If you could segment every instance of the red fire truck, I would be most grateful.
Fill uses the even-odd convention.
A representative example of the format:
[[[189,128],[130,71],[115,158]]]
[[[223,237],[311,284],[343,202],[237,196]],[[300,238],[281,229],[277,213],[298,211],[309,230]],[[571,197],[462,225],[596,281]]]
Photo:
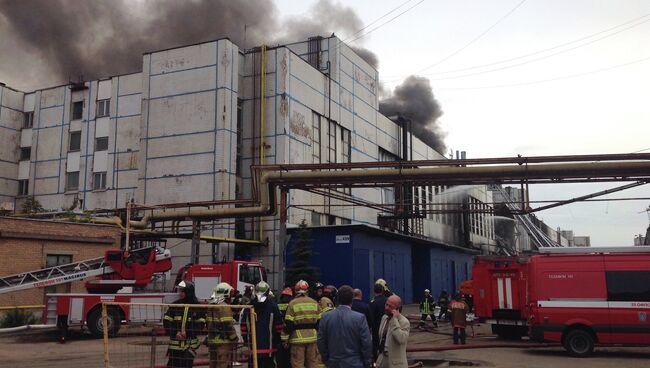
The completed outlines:
[[[650,247],[613,247],[609,248],[557,248],[540,250],[541,254],[523,258],[490,258],[478,257],[479,271],[475,266],[473,278],[477,312],[483,319],[492,309],[492,317],[499,316],[508,311],[515,326],[522,326],[526,320],[531,339],[537,341],[560,342],[571,355],[582,357],[592,354],[595,345],[650,345],[650,322],[647,317],[650,312]]]
[[[48,286],[87,279],[86,286],[88,294],[46,294],[45,299],[45,309],[43,313],[43,323],[58,326],[64,334],[69,327],[78,326],[87,326],[91,333],[99,337],[103,336],[103,325],[101,319],[101,303],[106,301],[129,303],[171,303],[179,297],[176,293],[122,293],[123,288],[147,286],[155,275],[169,271],[172,267],[170,251],[156,247],[148,247],[127,252],[120,250],[108,250],[104,257],[8,276],[0,277],[0,294],[14,291]],[[231,261],[217,264],[201,265],[187,265],[178,272],[177,283],[181,280],[190,280],[196,283],[197,298],[202,301],[207,301],[211,297],[212,288],[220,282],[228,282],[243,293],[246,287],[265,279],[265,270],[259,262]],[[108,308],[108,334],[117,334],[122,320],[133,322],[161,321],[161,308],[143,307],[112,306]]]

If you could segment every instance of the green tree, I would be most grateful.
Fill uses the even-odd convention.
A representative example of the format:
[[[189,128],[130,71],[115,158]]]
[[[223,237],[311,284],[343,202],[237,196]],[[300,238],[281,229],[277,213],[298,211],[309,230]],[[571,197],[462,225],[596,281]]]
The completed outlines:
[[[30,196],[26,198],[24,203],[22,204],[21,211],[24,214],[33,214],[45,212],[45,210],[38,200],[33,196]]]
[[[301,279],[307,281],[312,287],[320,276],[320,269],[311,264],[311,258],[314,254],[311,236],[311,231],[307,229],[306,222],[303,220],[298,229],[293,236],[297,237],[288,253],[292,256],[292,262],[286,269],[285,277],[288,284],[293,285]]]

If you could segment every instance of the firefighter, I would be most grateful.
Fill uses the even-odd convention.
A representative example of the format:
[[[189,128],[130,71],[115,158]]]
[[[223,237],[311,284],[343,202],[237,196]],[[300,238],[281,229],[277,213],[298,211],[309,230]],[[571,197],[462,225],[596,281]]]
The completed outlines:
[[[293,297],[293,291],[291,287],[285,287],[282,291],[279,300],[278,307],[283,319],[285,318],[286,313],[288,306],[291,301]],[[278,347],[278,351],[276,355],[277,368],[291,368],[289,353],[288,349],[286,349],[281,343]]]
[[[270,287],[267,282],[261,281],[255,287],[255,292],[252,302],[256,317],[255,327],[256,329],[256,343],[258,362],[258,367],[263,368],[275,368],[274,358],[281,342],[280,335],[284,327],[283,319],[278,307],[270,296]],[[244,342],[248,343],[250,333],[252,333],[250,326],[250,310],[246,309],[243,314],[241,327],[242,335]]]
[[[434,299],[431,294],[429,289],[424,289],[424,295],[420,303],[420,307],[421,319],[419,323],[418,328],[422,328],[425,326],[427,317],[428,316],[430,317],[433,323],[434,327],[438,327],[434,311],[435,307],[435,303]]]
[[[383,279],[381,278],[376,280],[375,284],[377,284],[381,285],[384,289],[384,296],[387,298],[393,295],[394,294],[390,291],[386,281]]]
[[[322,313],[324,313],[334,309],[335,305],[333,301],[336,297],[336,293],[337,289],[332,285],[329,285],[325,287],[324,286],[322,296],[319,302],[321,309]]]
[[[180,294],[180,299],[176,300],[173,304],[182,304],[178,306],[170,306],[164,316],[163,323],[166,332],[170,338],[167,354],[169,358],[168,360],[167,367],[172,368],[179,368],[192,367],[196,352],[200,345],[199,339],[197,335],[204,327],[206,321],[205,316],[205,311],[199,308],[192,308],[188,305],[200,304],[195,295],[195,287],[193,283],[189,281],[182,281],[177,285],[177,289]]]
[[[291,288],[292,287],[285,287],[282,291],[279,300],[278,304],[277,304],[279,309],[282,314],[283,318],[284,318],[289,303],[293,297],[293,292]]]
[[[449,296],[446,290],[442,289],[441,293],[439,294],[438,301],[438,305],[440,308],[438,319],[440,321],[442,321],[444,315],[446,319],[447,318],[447,314],[449,303]]]
[[[211,305],[224,305],[221,307],[209,308],[206,319],[208,327],[208,334],[209,364],[209,368],[225,368],[229,366],[233,360],[232,353],[233,349],[238,341],[238,337],[234,326],[235,322],[233,315],[232,307],[226,306],[231,303],[234,296],[234,289],[228,283],[222,282],[217,285],[213,290],[210,302]]]
[[[464,345],[466,338],[466,322],[468,307],[464,300],[464,296],[457,292],[453,301],[449,304],[448,311],[450,315],[450,318],[453,329],[453,343],[456,344],[460,343]]]
[[[320,362],[316,344],[318,323],[321,316],[321,309],[318,303],[307,295],[309,287],[308,282],[301,280],[295,284],[294,289],[296,296],[289,304],[287,310],[285,320],[285,328],[282,334],[282,340],[285,348],[290,347],[291,365],[294,368],[316,368]]]
[[[320,302],[321,299],[323,295],[325,286],[321,283],[320,282],[316,282],[314,285],[313,289],[312,298],[318,302]]]

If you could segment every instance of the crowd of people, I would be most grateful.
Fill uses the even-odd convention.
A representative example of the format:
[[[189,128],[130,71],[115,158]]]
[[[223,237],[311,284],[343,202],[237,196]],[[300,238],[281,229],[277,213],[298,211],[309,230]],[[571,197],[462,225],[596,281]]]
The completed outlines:
[[[311,286],[304,280],[299,281],[292,287],[285,287],[276,299],[267,283],[262,281],[240,296],[228,283],[220,283],[213,290],[210,304],[223,307],[207,308],[192,308],[187,305],[199,304],[192,282],[182,281],[177,287],[181,297],[166,312],[163,323],[170,340],[168,348],[168,368],[192,367],[197,350],[201,344],[199,334],[208,334],[204,342],[208,347],[210,368],[226,368],[233,362],[233,351],[239,340],[235,326],[238,318],[243,342],[252,344],[255,340],[258,368],[319,368],[325,366],[329,368],[349,367],[368,368],[408,367],[406,356],[406,346],[410,331],[410,322],[402,313],[402,299],[392,293],[383,279],[378,279],[374,285],[374,295],[369,303],[364,302],[362,291],[347,285],[339,287],[317,283]],[[420,306],[422,316],[419,327],[423,326],[428,316],[434,325],[448,314],[454,329],[454,343],[465,344],[465,320],[469,307],[460,293],[452,301],[444,289],[436,302],[429,290],[425,290]],[[233,304],[251,305],[239,314],[233,311]],[[255,325],[251,325],[251,309],[255,312]],[[434,313],[436,304],[441,309],[438,318]]]

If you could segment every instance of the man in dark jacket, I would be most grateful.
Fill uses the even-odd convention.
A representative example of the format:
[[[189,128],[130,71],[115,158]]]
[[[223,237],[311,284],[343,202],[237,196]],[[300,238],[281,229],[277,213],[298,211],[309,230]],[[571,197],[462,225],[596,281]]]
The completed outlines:
[[[205,324],[205,311],[200,308],[191,308],[187,306],[170,306],[164,316],[163,321],[163,325],[167,334],[170,338],[168,346],[168,368],[181,368],[192,367],[196,352],[200,345],[198,334],[203,328]],[[182,281],[177,285],[177,289],[180,294],[180,299],[176,300],[173,304],[200,304],[195,295],[195,288],[193,283],[189,281]]]
[[[449,295],[445,289],[443,289],[439,295],[438,300],[438,305],[440,308],[439,314],[438,316],[438,320],[441,321],[443,320],[443,316],[447,317],[448,313],[448,308],[450,300],[450,299]]]
[[[373,350],[373,354],[376,353],[379,348],[379,329],[382,317],[385,313],[384,310],[387,298],[384,294],[385,290],[384,286],[380,284],[374,284],[374,291],[375,295],[373,300],[370,304],[370,309],[372,321],[372,327],[371,325],[372,334]]]
[[[353,296],[354,298],[352,304],[352,310],[363,314],[366,318],[369,328],[372,326],[372,316],[370,310],[370,308],[368,304],[362,300],[363,296],[361,289],[353,289]]]
[[[367,323],[365,318],[362,314],[352,311],[353,291],[350,286],[344,285],[338,291],[338,307],[328,313],[324,313],[319,325],[317,342],[322,361],[328,368],[370,368],[372,363],[371,340]]]
[[[266,282],[262,281],[255,286],[255,293],[253,297],[252,304],[257,318],[255,325],[257,354],[258,360],[258,367],[263,368],[275,368],[274,358],[281,343],[280,335],[284,327],[283,319],[280,311],[275,302],[269,297],[270,287]],[[252,333],[250,325],[250,310],[246,309],[243,314],[241,327],[241,331],[244,342],[248,343],[250,334]]]

